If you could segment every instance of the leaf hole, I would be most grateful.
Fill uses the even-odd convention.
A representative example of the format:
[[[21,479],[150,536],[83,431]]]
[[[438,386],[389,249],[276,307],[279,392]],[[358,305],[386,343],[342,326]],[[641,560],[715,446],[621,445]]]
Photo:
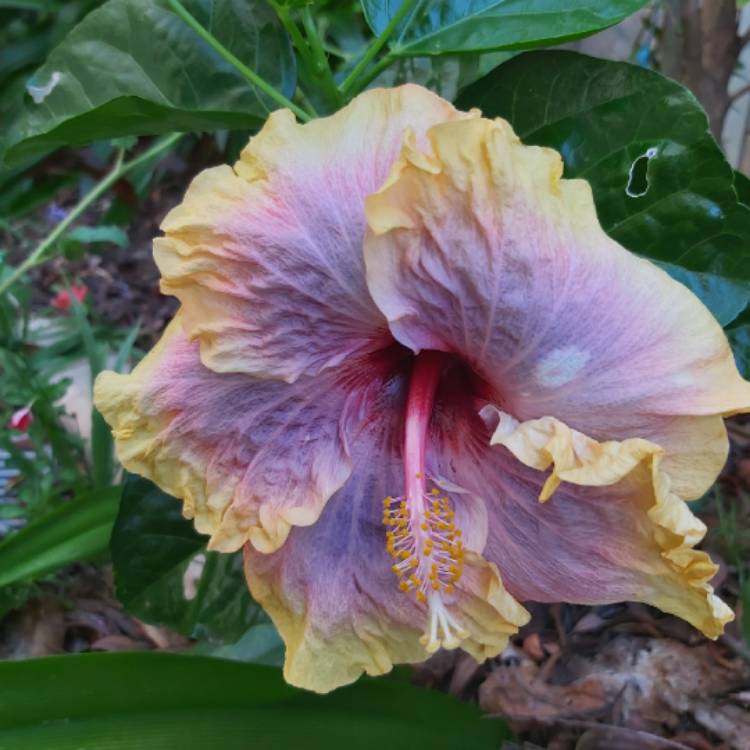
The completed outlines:
[[[641,197],[646,194],[649,188],[648,173],[648,162],[657,155],[657,147],[649,147],[646,152],[632,162],[628,175],[628,182],[625,191],[628,196],[634,198]]]
[[[194,556],[189,562],[183,575],[183,594],[186,601],[192,601],[197,594],[200,579],[202,575],[206,560],[205,554],[201,552]]]
[[[47,84],[39,84],[35,83],[31,80],[27,82],[26,89],[36,104],[42,103],[56,87],[62,78],[61,72],[57,71],[53,71]]]

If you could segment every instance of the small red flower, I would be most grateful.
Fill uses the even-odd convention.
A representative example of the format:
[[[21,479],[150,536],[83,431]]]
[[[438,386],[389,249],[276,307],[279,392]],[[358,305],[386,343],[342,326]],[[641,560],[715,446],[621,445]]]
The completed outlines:
[[[67,288],[58,291],[51,301],[51,306],[63,312],[69,311],[72,304],[71,296]],[[87,295],[89,289],[84,285],[74,285],[70,287],[70,291],[79,302],[83,302]]]
[[[31,406],[27,406],[13,413],[8,423],[9,428],[22,432],[26,432],[29,428],[33,420],[33,415],[31,410]]]

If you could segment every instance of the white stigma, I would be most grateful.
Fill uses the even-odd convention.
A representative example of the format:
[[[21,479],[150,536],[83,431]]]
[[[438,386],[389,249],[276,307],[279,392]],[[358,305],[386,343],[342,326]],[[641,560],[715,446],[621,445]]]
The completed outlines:
[[[463,640],[469,636],[469,632],[462,628],[446,607],[440,594],[436,592],[429,595],[429,621],[427,631],[419,640],[429,653],[433,653],[442,647],[449,650],[457,648]]]

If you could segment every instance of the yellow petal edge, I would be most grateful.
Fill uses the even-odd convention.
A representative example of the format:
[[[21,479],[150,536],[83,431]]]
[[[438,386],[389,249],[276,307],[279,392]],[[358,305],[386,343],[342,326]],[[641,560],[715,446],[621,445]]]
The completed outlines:
[[[426,618],[424,608],[405,598],[393,584],[380,593],[392,598],[396,609],[381,605],[368,595],[342,596],[346,608],[333,615],[331,610],[315,606],[314,593],[300,594],[287,589],[273,569],[274,562],[245,546],[245,571],[252,596],[271,617],[285,643],[284,678],[292,685],[323,693],[354,681],[364,673],[375,677],[390,672],[396,663],[422,663],[431,655],[421,641]],[[467,552],[464,590],[458,591],[452,611],[468,634],[459,646],[479,662],[497,655],[506,647],[510,637],[529,621],[530,615],[505,588],[496,566],[475,553]],[[353,577],[367,576],[367,561],[362,560],[360,569],[352,572]],[[293,536],[287,544],[294,544]]]
[[[664,452],[657,444],[639,438],[600,442],[572,429],[552,416],[521,423],[493,407],[486,407],[497,414],[499,421],[491,439],[491,444],[504,446],[525,465],[541,471],[552,468],[538,499],[546,503],[562,482],[585,486],[608,486],[624,481],[632,484],[636,501],[641,505],[652,525],[652,536],[667,567],[667,575],[650,574],[645,577],[644,601],[686,620],[714,640],[721,634],[726,623],[734,619],[733,611],[717,596],[709,583],[718,569],[707,553],[693,548],[705,537],[706,527],[689,509],[687,505],[671,488],[671,478],[662,468]]]

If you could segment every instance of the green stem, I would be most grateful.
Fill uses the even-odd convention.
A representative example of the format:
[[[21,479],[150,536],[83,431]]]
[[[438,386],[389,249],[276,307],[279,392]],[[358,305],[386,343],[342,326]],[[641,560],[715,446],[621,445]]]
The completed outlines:
[[[407,14],[420,0],[404,0],[401,6],[383,31],[370,45],[360,61],[341,84],[340,91],[346,96],[359,92],[367,83],[358,81],[361,75],[387,42],[398,25]],[[389,65],[393,59],[389,54],[383,59],[389,59]],[[374,76],[369,76],[364,80],[368,82],[373,80]],[[359,86],[355,87],[359,82]]]
[[[191,15],[187,9],[177,0],[168,0],[169,4],[176,14],[222,57],[240,72],[246,80],[266,94],[278,104],[291,110],[301,121],[306,122],[312,119],[310,115],[295,104],[243,63]]]
[[[314,64],[311,56],[310,49],[299,29],[297,25],[292,18],[287,8],[274,0],[271,0],[271,4],[291,39],[295,48],[299,54],[304,66],[312,71]]]
[[[315,118],[319,116],[314,105],[305,92],[302,87],[298,86],[295,96],[306,109],[312,113]]]
[[[322,83],[323,91],[333,106],[338,109],[342,102],[342,97],[337,86],[325,51],[319,36],[316,24],[309,6],[305,6],[302,13],[303,23],[312,54],[313,64],[313,73]]]
[[[387,54],[375,65],[368,71],[366,75],[359,80],[355,94],[364,89],[395,61],[395,55]]]
[[[90,206],[117,181],[134,168],[147,161],[173,145],[181,138],[182,134],[176,133],[165,137],[156,142],[152,147],[127,162],[123,163],[123,150],[119,150],[113,168],[85,195],[59,224],[47,235],[27,258],[7,277],[0,284],[0,296],[25,273],[32,268],[45,260],[44,256],[47,251]]]

